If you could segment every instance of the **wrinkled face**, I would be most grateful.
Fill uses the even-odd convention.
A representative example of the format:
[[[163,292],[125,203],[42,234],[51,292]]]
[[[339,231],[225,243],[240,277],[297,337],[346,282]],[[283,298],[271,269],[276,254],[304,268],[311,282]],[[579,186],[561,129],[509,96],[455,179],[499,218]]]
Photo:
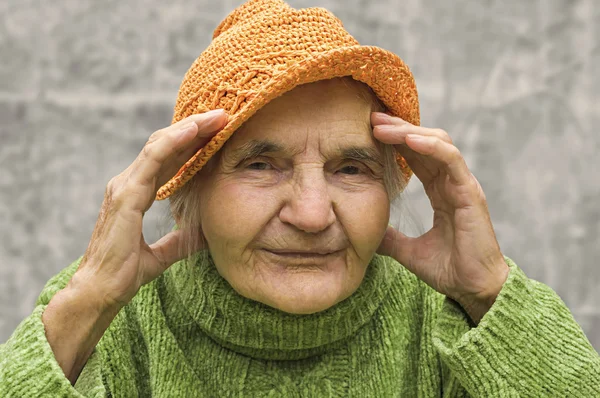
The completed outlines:
[[[339,79],[333,79],[300,86],[269,103],[242,126],[230,139],[219,154],[201,172],[202,185],[200,195],[202,229],[218,271],[239,294],[289,313],[306,314],[322,311],[349,297],[361,284],[367,267],[382,239],[389,219],[390,203],[383,181],[383,166],[382,153],[372,137],[370,121],[371,105],[359,97],[356,90]]]

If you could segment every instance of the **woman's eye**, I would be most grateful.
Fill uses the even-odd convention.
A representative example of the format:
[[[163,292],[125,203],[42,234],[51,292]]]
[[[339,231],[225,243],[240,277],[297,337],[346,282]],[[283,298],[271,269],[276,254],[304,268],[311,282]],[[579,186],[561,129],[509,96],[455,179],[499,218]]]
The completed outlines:
[[[267,163],[263,162],[253,162],[247,166],[248,169],[255,170],[267,170],[271,168],[271,165]]]
[[[358,167],[354,166],[343,166],[339,171],[345,174],[353,175],[360,174],[361,170]]]

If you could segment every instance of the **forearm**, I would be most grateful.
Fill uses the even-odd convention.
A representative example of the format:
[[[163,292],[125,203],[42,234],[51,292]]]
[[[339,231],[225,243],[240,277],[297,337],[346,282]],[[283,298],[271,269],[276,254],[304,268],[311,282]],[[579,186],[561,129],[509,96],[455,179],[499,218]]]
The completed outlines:
[[[591,345],[563,302],[549,287],[529,279],[507,258],[512,268],[505,285],[493,305],[475,328],[468,324],[463,310],[447,299],[444,303],[442,311],[438,314],[433,335],[433,341],[443,362],[472,396],[495,396],[499,395],[530,396],[598,396],[600,392],[600,358]]]
[[[51,299],[42,316],[46,337],[59,365],[70,382],[74,384],[98,342],[118,312],[118,308],[107,308],[99,304],[91,290],[84,288],[83,284],[79,284],[75,281],[71,281],[65,289],[61,290]]]

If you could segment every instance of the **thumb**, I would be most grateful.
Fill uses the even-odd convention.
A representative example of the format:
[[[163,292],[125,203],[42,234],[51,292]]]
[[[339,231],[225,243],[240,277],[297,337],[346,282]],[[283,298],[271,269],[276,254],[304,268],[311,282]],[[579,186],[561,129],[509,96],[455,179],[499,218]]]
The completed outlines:
[[[383,239],[377,251],[379,254],[391,257],[393,258],[411,271],[412,256],[414,241],[417,238],[412,238],[407,236],[401,232],[390,226],[388,226]]]
[[[192,232],[189,230],[184,230],[178,229],[170,232],[153,244],[149,246],[152,251],[162,266],[166,269],[174,263],[181,260],[191,254],[203,249],[205,246],[203,237],[200,231],[196,232]]]

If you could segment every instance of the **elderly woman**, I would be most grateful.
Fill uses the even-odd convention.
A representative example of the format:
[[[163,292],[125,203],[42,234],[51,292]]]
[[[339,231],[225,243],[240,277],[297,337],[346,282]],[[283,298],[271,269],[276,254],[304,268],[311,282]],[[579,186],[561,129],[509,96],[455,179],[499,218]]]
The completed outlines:
[[[600,359],[559,297],[546,286],[529,279],[499,250],[482,190],[446,131],[419,126],[418,104],[412,75],[398,57],[379,48],[359,46],[332,14],[322,9],[294,10],[279,0],[252,0],[235,10],[216,30],[212,44],[191,67],[182,84],[172,125],[154,133],[132,165],[110,181],[94,233],[85,255],[51,280],[41,294],[35,309],[0,350],[0,391],[2,396],[126,397],[145,396],[230,396],[383,397],[600,396]],[[433,228],[421,237],[410,238],[388,225],[391,201],[399,196],[413,172],[423,184],[435,213]],[[155,200],[169,197],[177,228],[150,246],[141,235],[143,216]]]

